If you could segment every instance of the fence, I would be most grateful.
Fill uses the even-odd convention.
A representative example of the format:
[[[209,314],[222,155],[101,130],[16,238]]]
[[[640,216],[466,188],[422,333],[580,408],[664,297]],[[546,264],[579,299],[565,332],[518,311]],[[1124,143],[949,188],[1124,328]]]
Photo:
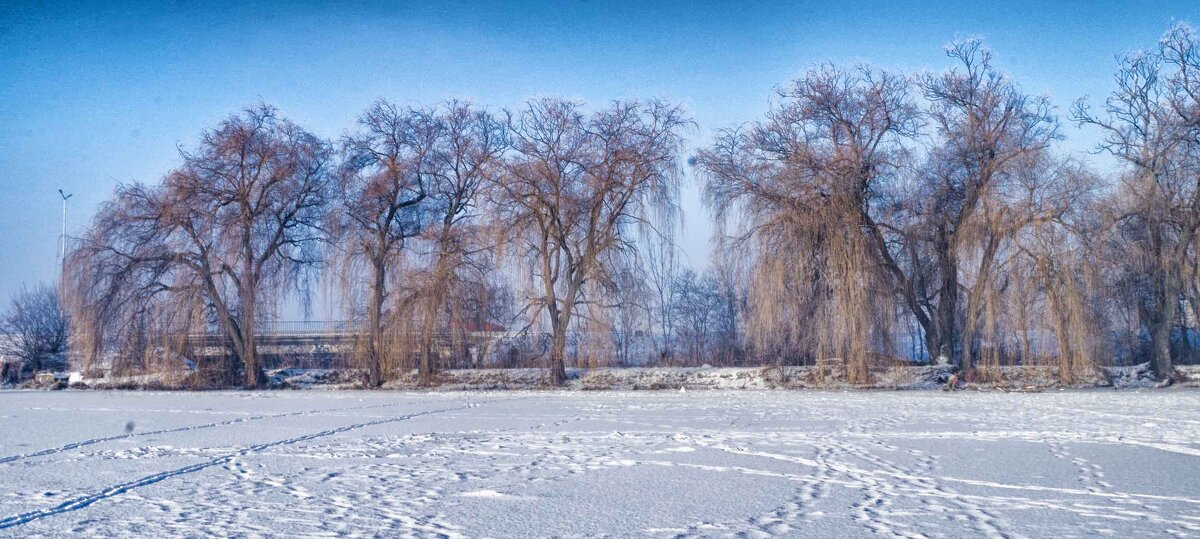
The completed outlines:
[[[334,320],[332,321],[266,321],[258,322],[255,326],[256,333],[260,335],[341,335],[352,334],[357,330],[352,322],[343,320]],[[211,323],[204,332],[208,335],[221,335],[223,330],[217,325]]]

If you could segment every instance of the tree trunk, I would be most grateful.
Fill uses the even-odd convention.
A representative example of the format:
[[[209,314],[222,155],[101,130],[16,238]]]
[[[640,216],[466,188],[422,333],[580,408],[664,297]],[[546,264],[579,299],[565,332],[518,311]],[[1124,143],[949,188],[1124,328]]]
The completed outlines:
[[[566,331],[565,324],[555,323],[554,328],[550,368],[550,383],[555,386],[561,386],[565,385],[567,378],[565,370],[565,361]]]
[[[957,337],[956,317],[957,305],[957,284],[955,278],[943,279],[942,288],[939,294],[939,303],[937,315],[938,330],[936,338],[936,349],[930,352],[936,352],[938,361],[944,361],[957,365],[963,369],[969,369],[970,365],[961,363],[962,358],[956,353],[955,341]],[[955,270],[948,271],[956,274]]]
[[[241,353],[244,372],[244,385],[248,388],[256,388],[265,385],[266,377],[256,350],[255,301],[252,291],[248,297],[243,297],[241,323],[242,348]]]
[[[448,217],[443,223],[438,244],[438,252],[431,277],[430,286],[424,299],[424,316],[421,335],[421,356],[419,368],[419,376],[421,385],[432,385],[434,381],[435,367],[432,356],[432,351],[438,312],[446,296],[449,292],[453,263],[450,258],[452,254],[451,234],[452,220]]]
[[[1068,341],[1067,324],[1065,318],[1065,310],[1054,286],[1047,286],[1049,297],[1053,313],[1053,324],[1057,344],[1059,380],[1066,385],[1073,381],[1071,369],[1071,352]]]
[[[430,292],[425,300],[425,312],[422,322],[419,371],[419,381],[422,386],[428,386],[433,384],[434,380],[433,349],[434,343],[434,330],[436,326],[436,320],[438,300],[437,294]]]
[[[1173,366],[1170,342],[1178,302],[1179,291],[1178,280],[1167,270],[1159,270],[1160,274],[1155,283],[1155,309],[1151,319],[1152,353],[1151,367],[1159,379],[1167,379],[1173,374]]]
[[[957,265],[957,260],[952,250],[952,240],[945,231],[941,230],[938,234],[938,240],[937,245],[941,279],[936,316],[938,329],[937,334],[937,347],[936,351],[938,361],[947,361],[953,364],[958,364],[961,369],[965,370],[970,368],[970,364],[959,364],[961,359],[955,352],[955,342],[957,338],[957,329],[956,325],[958,292]],[[931,349],[931,354],[936,353]]]
[[[369,387],[376,388],[381,386],[383,382],[383,353],[382,349],[383,333],[382,313],[386,280],[386,267],[383,260],[373,260],[373,282],[370,292],[367,317],[368,330],[367,349],[365,354],[366,382]]]
[[[244,339],[245,333],[240,326],[240,322],[234,318],[229,311],[218,305],[218,324],[226,339],[226,346],[232,349],[233,355],[226,354],[220,374],[220,383],[232,385],[239,383],[237,372],[239,368],[245,369],[244,360],[245,354]],[[243,385],[245,377],[243,376]]]
[[[550,375],[549,382],[555,386],[564,386],[566,381],[565,364],[566,331],[569,324],[577,290],[574,281],[567,289],[562,309],[558,308],[559,303],[552,278],[551,259],[547,247],[547,238],[543,236],[542,247],[543,283],[548,312],[550,318],[552,331],[552,346],[550,362]]]

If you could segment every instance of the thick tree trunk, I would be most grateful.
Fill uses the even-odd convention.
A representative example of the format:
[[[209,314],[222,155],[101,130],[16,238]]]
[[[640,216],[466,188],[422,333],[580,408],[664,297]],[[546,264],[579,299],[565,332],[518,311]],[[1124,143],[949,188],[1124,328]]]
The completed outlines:
[[[937,315],[938,332],[936,342],[937,361],[946,361],[955,364],[964,369],[968,369],[971,365],[961,363],[962,357],[956,353],[955,340],[957,336],[956,318],[957,304],[957,284],[951,280],[945,280],[939,295],[939,305]]]
[[[562,310],[558,307],[559,301],[555,292],[554,281],[551,276],[551,259],[547,248],[548,242],[544,236],[542,244],[543,284],[545,292],[545,299],[552,329],[552,339],[549,383],[556,386],[566,385],[565,363],[566,333],[569,324],[577,287],[568,285]]]
[[[1167,380],[1173,373],[1173,364],[1171,350],[1171,333],[1173,328],[1179,300],[1179,286],[1176,278],[1167,271],[1162,270],[1155,283],[1155,309],[1151,319],[1152,357],[1151,366],[1158,378]]]
[[[248,388],[256,388],[265,385],[266,377],[263,371],[261,361],[256,350],[255,303],[254,299],[243,299],[241,322],[242,348],[241,352],[244,374],[244,385]]]
[[[549,380],[552,385],[557,386],[564,386],[567,380],[565,369],[566,329],[564,324],[555,324],[552,340],[552,348]]]
[[[225,356],[224,364],[221,368],[220,376],[222,385],[226,384],[233,385],[244,382],[244,376],[240,382],[237,377],[238,368],[244,368],[244,333],[240,327],[240,322],[234,318],[228,310],[218,307],[218,324],[226,339],[227,346],[232,349],[233,354]]]
[[[939,231],[937,245],[941,279],[938,301],[938,308],[935,314],[938,328],[937,337],[936,361],[947,361],[953,364],[957,364],[961,369],[969,369],[970,365],[960,364],[961,358],[955,352],[955,342],[958,336],[957,329],[958,271],[957,259],[952,250],[951,240],[945,231]],[[931,349],[931,355],[935,352]]]
[[[256,264],[257,257],[251,243],[252,234],[250,221],[248,219],[243,225],[242,243],[243,263],[241,280],[239,284],[239,299],[241,310],[242,361],[243,365],[244,383],[247,388],[255,388],[266,384],[266,379],[256,348],[257,326],[256,328],[257,316],[256,310],[260,279],[261,266]]]
[[[1170,376],[1173,370],[1170,346],[1170,340],[1171,324],[1159,321],[1152,330],[1152,359],[1151,366],[1155,373],[1160,379],[1164,379]]]

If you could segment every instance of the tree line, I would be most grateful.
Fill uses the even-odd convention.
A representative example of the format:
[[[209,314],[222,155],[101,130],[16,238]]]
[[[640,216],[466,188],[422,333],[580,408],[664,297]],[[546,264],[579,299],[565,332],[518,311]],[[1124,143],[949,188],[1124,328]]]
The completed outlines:
[[[223,383],[264,384],[258,332],[288,304],[309,305],[316,293],[337,304],[358,335],[352,356],[372,388],[413,367],[432,384],[445,335],[458,340],[484,326],[548,338],[540,354],[553,382],[563,383],[568,364],[756,365],[840,363],[852,382],[866,382],[878,366],[913,361],[950,363],[985,378],[1007,365],[1053,365],[1065,382],[1086,375],[1099,364],[1150,362],[1158,376],[1170,377],[1173,363],[1194,359],[1200,313],[1200,278],[1195,237],[1200,226],[1200,40],[1190,26],[1172,27],[1153,48],[1121,56],[1112,93],[1097,107],[1082,99],[1065,112],[1021,88],[977,39],[959,40],[945,48],[951,65],[942,72],[907,74],[861,65],[820,65],[779,89],[765,118],[717,132],[712,143],[685,157],[685,138],[696,126],[680,105],[658,99],[616,101],[597,108],[548,97],[498,112],[455,100],[424,108],[377,101],[337,140],[323,140],[263,103],[249,107],[207,131],[160,182],[121,184],[74,244],[63,271],[63,304],[70,313],[73,356],[86,367],[108,357],[127,370],[168,368],[190,360],[196,333],[216,332],[227,345],[223,360],[204,366]],[[690,170],[717,225],[713,258],[704,272],[687,268],[676,245],[681,223],[679,192]],[[1062,151],[1063,120],[1104,134],[1098,149],[1119,164],[1104,174]]]

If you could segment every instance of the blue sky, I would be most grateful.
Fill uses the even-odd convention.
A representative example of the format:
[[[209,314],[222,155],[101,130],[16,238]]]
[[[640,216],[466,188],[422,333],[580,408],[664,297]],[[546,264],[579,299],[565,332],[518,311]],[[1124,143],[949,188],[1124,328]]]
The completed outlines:
[[[1174,21],[1200,22],[1200,2],[761,2],[613,2],[566,0],[558,2],[204,3],[0,3],[0,279],[0,302],[22,284],[54,280],[59,220],[59,186],[72,193],[69,231],[78,231],[118,182],[155,181],[178,162],[177,146],[191,146],[202,131],[247,104],[263,99],[323,137],[339,137],[370,102],[381,97],[401,103],[425,104],[460,97],[494,109],[518,107],[527,99],[548,94],[599,104],[612,99],[657,96],[682,102],[699,124],[689,136],[693,147],[707,143],[714,130],[763,116],[774,89],[821,61],[858,62],[907,71],[947,67],[941,46],[957,36],[983,35],[999,64],[1031,92],[1050,95],[1064,116],[1069,104],[1081,96],[1103,97],[1110,89],[1116,53],[1151,46]],[[684,190],[685,251],[697,266],[706,263],[711,228],[694,182]],[[1094,145],[1095,136],[1064,122],[1065,151],[1082,152]]]

